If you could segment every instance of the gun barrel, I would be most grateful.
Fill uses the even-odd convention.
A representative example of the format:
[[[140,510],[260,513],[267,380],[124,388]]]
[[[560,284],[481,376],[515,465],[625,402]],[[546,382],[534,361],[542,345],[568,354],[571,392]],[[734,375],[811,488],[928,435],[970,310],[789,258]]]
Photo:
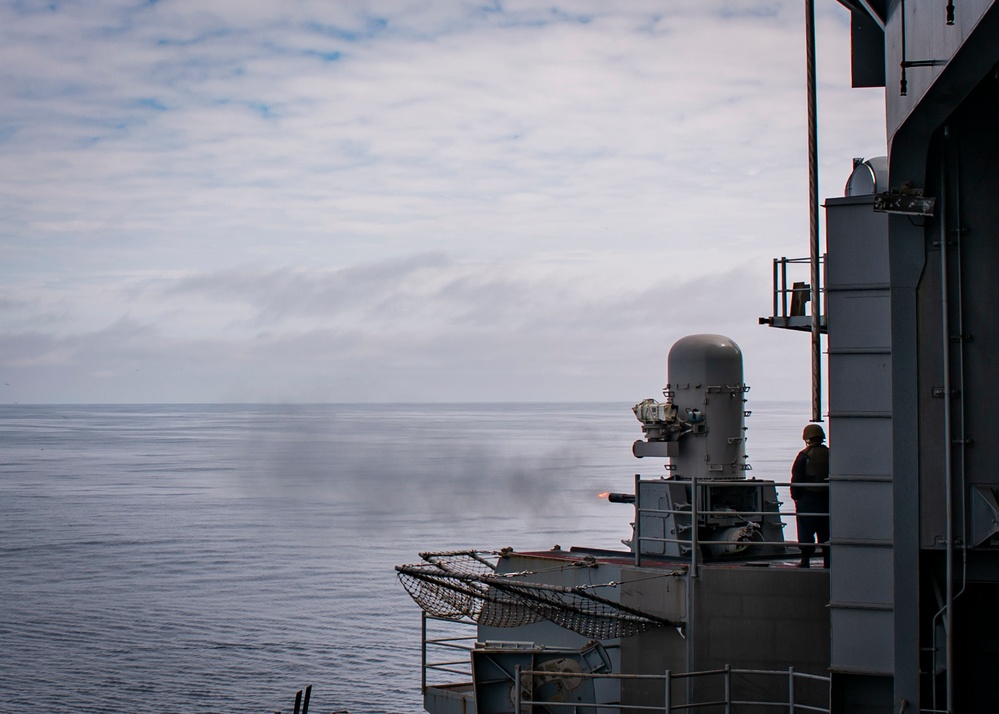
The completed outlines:
[[[608,501],[615,503],[635,503],[636,498],[634,494],[620,493],[608,493]]]

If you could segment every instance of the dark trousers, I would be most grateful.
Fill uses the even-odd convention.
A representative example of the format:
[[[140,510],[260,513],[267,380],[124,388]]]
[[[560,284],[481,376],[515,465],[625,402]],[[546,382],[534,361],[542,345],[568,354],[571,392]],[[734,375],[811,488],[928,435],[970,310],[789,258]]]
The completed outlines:
[[[825,515],[798,515],[796,518],[799,543],[803,562],[810,558],[816,551],[815,543],[824,544],[828,543],[829,537],[829,517]],[[828,504],[805,504],[799,501],[796,505],[797,510],[807,513],[828,512]],[[827,544],[822,549],[825,567],[829,566],[829,550]]]

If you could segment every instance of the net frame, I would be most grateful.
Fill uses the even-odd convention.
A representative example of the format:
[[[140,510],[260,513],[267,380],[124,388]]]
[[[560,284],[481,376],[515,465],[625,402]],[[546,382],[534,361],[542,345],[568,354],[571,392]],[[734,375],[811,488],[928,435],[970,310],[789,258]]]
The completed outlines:
[[[622,584],[613,581],[597,584],[565,586],[527,580],[534,572],[498,573],[496,563],[507,554],[478,551],[448,551],[420,554],[423,563],[396,566],[399,579],[406,591],[423,610],[435,617],[454,620],[467,619],[488,627],[518,627],[546,620],[592,639],[608,639],[626,637],[665,626],[683,628],[685,623],[673,621],[609,599],[594,592],[597,588],[615,588]],[[596,561],[591,558],[573,562],[571,567],[593,567]],[[655,577],[675,577],[686,573],[685,569],[659,574]]]

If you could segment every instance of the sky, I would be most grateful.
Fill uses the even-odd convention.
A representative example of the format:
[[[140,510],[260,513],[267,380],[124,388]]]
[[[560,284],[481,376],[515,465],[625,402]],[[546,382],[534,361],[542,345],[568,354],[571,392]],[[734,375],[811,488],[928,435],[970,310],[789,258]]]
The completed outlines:
[[[231,0],[0,1],[0,403],[636,401],[662,395],[669,347],[688,333],[716,333],[732,337],[743,349],[750,399],[809,399],[809,337],[757,325],[771,310],[772,258],[808,256],[804,3],[781,0],[587,0],[535,2]],[[820,196],[840,196],[854,158],[885,154],[884,90],[849,88],[849,14],[834,0],[817,2]]]

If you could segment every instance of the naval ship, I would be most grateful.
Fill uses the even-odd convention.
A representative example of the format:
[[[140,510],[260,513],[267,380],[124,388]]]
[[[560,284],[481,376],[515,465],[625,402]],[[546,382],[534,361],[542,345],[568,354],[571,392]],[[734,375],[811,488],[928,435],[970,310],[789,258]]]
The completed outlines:
[[[634,406],[642,437],[634,446],[635,457],[665,461],[665,477],[636,476],[633,491],[608,497],[634,506],[630,535],[619,552],[575,547],[563,550],[423,553],[419,564],[398,566],[400,580],[423,610],[423,697],[429,713],[817,712],[889,714],[999,712],[999,690],[990,679],[999,669],[999,443],[990,430],[996,419],[991,385],[999,383],[999,208],[999,3],[985,0],[838,0],[851,14],[852,86],[885,88],[888,156],[855,160],[842,196],[824,198],[824,243],[817,191],[814,0],[806,0],[804,33],[809,121],[809,257],[774,259],[772,313],[759,321],[771,328],[797,330],[812,340],[812,421],[823,421],[833,443],[829,472],[829,567],[797,567],[800,544],[784,536],[786,482],[754,478],[744,452],[746,403],[741,349],[725,336],[707,334],[684,337],[670,349],[663,401],[647,400]]]

